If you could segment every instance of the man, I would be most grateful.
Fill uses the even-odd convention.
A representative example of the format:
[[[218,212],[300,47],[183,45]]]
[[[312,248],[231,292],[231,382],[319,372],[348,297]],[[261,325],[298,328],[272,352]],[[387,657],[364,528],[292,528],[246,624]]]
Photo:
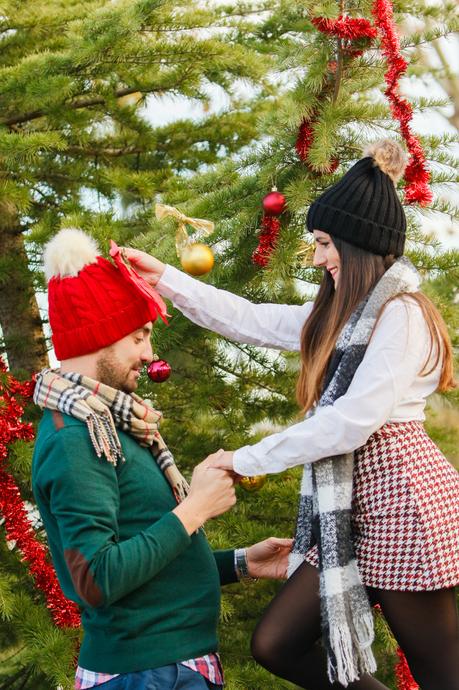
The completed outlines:
[[[238,580],[238,575],[284,577],[291,540],[269,539],[246,550],[212,552],[201,528],[207,519],[223,513],[236,503],[233,479],[227,472],[207,467],[212,455],[195,468],[189,490],[157,428],[161,415],[135,394],[142,367],[153,359],[150,336],[157,315],[165,319],[165,305],[152,288],[124,263],[115,245],[113,251],[114,264],[98,255],[97,244],[80,230],[62,230],[45,248],[45,270],[48,279],[49,315],[56,355],[62,364],[58,371],[45,370],[38,376],[34,399],[45,411],[38,431],[33,462],[33,488],[48,536],[55,568],[64,593],[81,606],[84,632],[76,678],[76,689],[96,688],[99,684],[110,690],[175,689],[200,690],[221,688],[223,680],[217,650],[216,628],[219,610],[219,585]]]

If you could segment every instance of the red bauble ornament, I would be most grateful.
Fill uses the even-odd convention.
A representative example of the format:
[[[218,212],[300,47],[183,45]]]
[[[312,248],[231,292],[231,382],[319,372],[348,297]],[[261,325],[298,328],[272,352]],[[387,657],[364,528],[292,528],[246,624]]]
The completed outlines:
[[[286,206],[286,201],[285,197],[282,193],[278,192],[276,187],[273,187],[272,191],[264,197],[263,202],[263,208],[266,214],[273,216],[278,216],[285,210]]]
[[[158,383],[163,382],[168,379],[172,371],[172,368],[167,361],[160,359],[155,360],[148,366],[147,373],[149,377],[153,382]]]

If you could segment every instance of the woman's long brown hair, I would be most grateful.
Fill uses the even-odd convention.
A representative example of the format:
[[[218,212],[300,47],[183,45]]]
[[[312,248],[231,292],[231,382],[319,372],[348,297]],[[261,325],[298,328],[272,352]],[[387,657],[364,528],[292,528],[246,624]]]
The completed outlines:
[[[335,291],[334,281],[329,272],[325,270],[312,311],[303,328],[301,338],[301,367],[297,387],[297,399],[303,410],[307,411],[319,400],[326,371],[340,332],[356,307],[363,300],[394,261],[392,256],[382,257],[353,246],[338,238],[332,237],[333,241],[340,256],[341,264],[338,284]],[[451,342],[443,319],[429,298],[420,292],[406,294],[404,298],[413,300],[419,304],[427,324],[430,336],[430,351],[419,374],[427,375],[435,369],[441,357],[442,367],[438,390],[444,391],[455,387],[453,371],[453,359]],[[434,351],[434,361],[428,370],[427,366]]]

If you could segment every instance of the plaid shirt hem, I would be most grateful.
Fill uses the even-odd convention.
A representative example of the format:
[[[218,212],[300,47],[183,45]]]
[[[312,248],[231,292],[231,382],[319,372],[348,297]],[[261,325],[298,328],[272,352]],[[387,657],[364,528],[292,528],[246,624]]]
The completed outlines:
[[[181,664],[204,676],[208,680],[217,685],[223,685],[223,672],[219,656],[216,652],[201,657],[181,662]],[[121,674],[109,674],[89,671],[78,666],[75,679],[75,690],[87,690],[98,686],[116,677]]]

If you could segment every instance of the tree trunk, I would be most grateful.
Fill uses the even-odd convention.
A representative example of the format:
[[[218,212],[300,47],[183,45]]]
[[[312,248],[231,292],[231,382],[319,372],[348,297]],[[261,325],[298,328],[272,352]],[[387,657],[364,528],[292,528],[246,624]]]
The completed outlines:
[[[26,377],[44,367],[49,365],[46,342],[43,332],[42,324],[34,289],[33,281],[21,231],[16,228],[6,227],[0,229],[0,323],[3,333],[3,340],[0,344],[0,353],[7,353],[9,370],[22,377]]]

